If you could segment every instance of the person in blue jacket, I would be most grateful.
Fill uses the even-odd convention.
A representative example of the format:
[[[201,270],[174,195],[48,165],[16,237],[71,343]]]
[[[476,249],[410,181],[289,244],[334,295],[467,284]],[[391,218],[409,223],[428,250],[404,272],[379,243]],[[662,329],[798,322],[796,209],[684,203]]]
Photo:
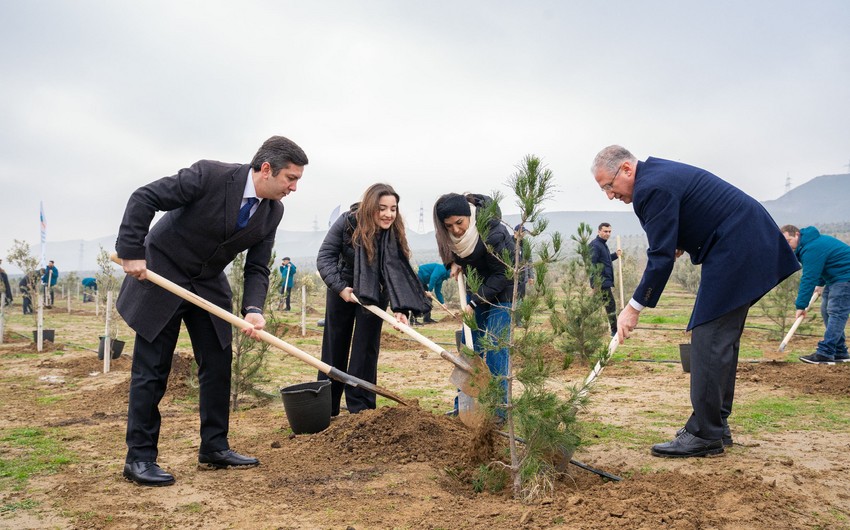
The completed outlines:
[[[44,270],[42,277],[42,284],[49,287],[47,296],[46,297],[46,305],[51,307],[54,303],[54,289],[59,277],[59,271],[55,266],[53,260],[50,260],[47,267]]]
[[[450,272],[442,263],[427,263],[419,266],[417,273],[418,278],[424,289],[427,292],[433,293],[433,295],[440,304],[444,304],[445,300],[442,291],[442,285],[445,280],[449,278]],[[432,319],[431,310],[428,310],[423,317],[423,324],[435,323],[436,321]],[[414,317],[413,323],[416,324]]]
[[[641,163],[624,147],[612,145],[596,154],[591,169],[595,181],[610,200],[616,199],[632,206],[648,238],[647,264],[638,287],[619,315],[617,324],[620,343],[631,336],[643,308],[656,306],[673,269],[675,260],[686,251],[694,264],[701,264],[701,280],[688,328],[691,332],[691,399],[693,413],[672,441],[652,446],[651,454],[662,457],[694,457],[720,454],[733,441],[727,420],[732,410],[740,339],[750,306],[800,267],[774,220],[759,202],[708,171],[682,163],[651,157]]]
[[[289,257],[283,257],[279,271],[281,275],[281,280],[280,293],[285,302],[285,311],[290,311],[291,309],[290,301],[291,297],[291,291],[294,285],[294,279],[297,269],[295,265],[291,261]]]
[[[96,278],[91,277],[87,277],[82,279],[81,284],[84,289],[82,295],[82,299],[83,303],[90,302],[94,301],[94,298],[97,294],[98,289],[97,284]]]
[[[816,351],[809,355],[801,356],[800,360],[807,363],[832,365],[838,362],[849,362],[850,357],[846,343],[845,328],[850,310],[850,246],[833,237],[820,234],[816,227],[811,226],[800,229],[793,225],[785,225],[780,229],[803,267],[802,275],[795,304],[797,317],[804,316],[813,292],[817,286],[824,286],[822,295],[821,310],[826,329],[822,340],[818,343]]]

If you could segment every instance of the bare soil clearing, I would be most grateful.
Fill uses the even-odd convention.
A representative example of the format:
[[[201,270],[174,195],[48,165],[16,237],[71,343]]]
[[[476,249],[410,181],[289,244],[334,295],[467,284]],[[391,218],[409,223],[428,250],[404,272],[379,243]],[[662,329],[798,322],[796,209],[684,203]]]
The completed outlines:
[[[231,446],[261,459],[262,466],[247,470],[208,471],[197,468],[198,432],[197,397],[190,379],[192,356],[186,347],[177,356],[162,410],[159,464],[176,475],[177,484],[166,488],[140,488],[121,478],[131,357],[112,360],[112,372],[105,375],[94,351],[63,346],[61,340],[80,345],[85,324],[77,323],[57,332],[58,344],[37,355],[29,340],[0,344],[0,459],[22,457],[24,450],[1,440],[19,428],[37,428],[57,439],[75,460],[53,474],[37,474],[21,485],[0,481],[0,528],[437,528],[712,529],[850,528],[850,431],[845,420],[825,429],[822,417],[797,418],[794,429],[756,428],[730,418],[735,444],[723,457],[704,459],[660,459],[650,456],[648,444],[668,440],[689,414],[688,377],[678,364],[640,361],[628,352],[633,345],[682,343],[680,332],[642,330],[620,350],[626,357],[613,363],[600,376],[589,407],[580,414],[590,433],[600,424],[625,433],[620,437],[589,434],[573,458],[624,478],[613,483],[572,465],[558,480],[554,496],[530,505],[511,500],[509,492],[475,493],[470,482],[477,464],[501,457],[506,446],[500,438],[482,440],[454,418],[443,416],[455,394],[447,379],[452,366],[400,336],[386,333],[382,348],[379,384],[420,402],[404,408],[383,400],[378,410],[335,418],[328,429],[315,435],[291,435],[280,399],[231,414]],[[738,380],[737,403],[746,404],[771,396],[809,403],[850,402],[850,366],[821,367],[794,362],[741,360]],[[281,355],[274,359],[289,375],[272,380],[270,390],[314,378],[312,370],[292,366],[298,362]],[[571,386],[585,377],[590,367],[577,361],[569,370],[555,373],[557,383]],[[447,342],[457,322],[450,318],[420,329]],[[299,347],[317,356],[320,331],[311,330]],[[775,349],[776,344],[748,331],[745,335],[749,347]],[[816,340],[796,337],[789,350],[806,354]],[[293,322],[284,339],[297,344],[301,329]],[[74,313],[67,318],[94,320],[90,316]],[[27,333],[23,324],[13,328]]]

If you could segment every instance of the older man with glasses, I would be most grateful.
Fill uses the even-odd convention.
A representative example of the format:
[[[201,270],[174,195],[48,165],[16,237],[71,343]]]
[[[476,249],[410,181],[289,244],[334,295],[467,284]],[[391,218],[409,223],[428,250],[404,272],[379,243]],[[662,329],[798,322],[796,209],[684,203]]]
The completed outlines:
[[[617,327],[621,343],[630,336],[638,322],[640,314],[646,307],[655,307],[671,274],[676,259],[687,251],[694,265],[702,265],[701,280],[694,307],[687,329],[692,332],[691,359],[691,398],[693,413],[672,441],[654,445],[651,454],[661,457],[689,457],[719,455],[733,442],[727,421],[732,409],[740,339],[749,307],[784,279],[800,268],[796,258],[768,212],[754,199],[708,171],[681,163],[651,157],[641,163],[624,147],[613,145],[599,151],[590,168],[597,183],[609,198],[632,205],[648,238],[647,265],[632,297],[618,316]]]

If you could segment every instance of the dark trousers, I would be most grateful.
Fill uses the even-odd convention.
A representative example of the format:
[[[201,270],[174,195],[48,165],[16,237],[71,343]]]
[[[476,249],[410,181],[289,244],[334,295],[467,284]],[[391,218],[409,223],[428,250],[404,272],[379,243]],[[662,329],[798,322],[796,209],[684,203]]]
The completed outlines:
[[[322,346],[322,361],[353,376],[375,384],[377,380],[377,366],[383,320],[357,304],[345,302],[337,293],[328,290],[326,300],[326,310]],[[345,393],[347,407],[350,413],[357,413],[367,409],[376,409],[376,397],[374,393],[346,385],[337,381],[332,381],[332,415],[339,415],[341,396]],[[326,375],[320,372],[318,376],[319,380],[329,379]],[[386,302],[378,307],[386,307]]]
[[[611,287],[607,288],[601,288],[601,295],[608,319],[612,337],[617,334],[617,321],[616,302]]]
[[[731,311],[709,322],[693,328],[691,340],[691,389],[690,393],[693,412],[686,424],[686,430],[696,436],[710,440],[718,440],[722,438],[723,426],[731,413],[734,396],[740,341],[749,308],[749,303]]]
[[[141,335],[136,335],[132,366],[126,439],[128,450],[126,462],[157,461],[161,417],[158,406],[165,392],[172,365],[172,358],[180,330],[181,322],[185,322],[191,341],[195,359],[198,365],[200,426],[201,444],[198,452],[207,453],[229,449],[228,439],[230,384],[232,349],[230,342],[222,348],[208,312],[184,301],[177,312],[153,342],[147,342]]]
[[[287,311],[291,310],[290,299],[291,301],[291,288],[287,288],[282,286],[280,290],[280,293],[285,303],[285,310]]]
[[[22,306],[23,314],[32,314],[33,312],[32,297],[27,293],[22,293]]]

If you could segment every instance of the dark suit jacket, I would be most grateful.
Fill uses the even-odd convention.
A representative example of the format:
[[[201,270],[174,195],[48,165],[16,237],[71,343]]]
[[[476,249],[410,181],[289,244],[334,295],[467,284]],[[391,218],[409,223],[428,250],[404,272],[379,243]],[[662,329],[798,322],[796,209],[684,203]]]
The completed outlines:
[[[605,289],[612,288],[614,284],[614,275],[612,261],[618,259],[617,252],[611,253],[607,245],[607,241],[598,236],[590,243],[591,255],[591,263],[594,265],[601,265],[597,273],[591,275],[591,287],[596,288],[597,286]]]
[[[700,168],[661,159],[649,158],[644,162],[638,162],[633,195],[633,207],[647,235],[649,244],[647,267],[633,297],[639,303],[649,307],[655,307],[672,271],[677,247],[688,252],[693,263],[702,265],[700,285],[688,329],[710,321],[738,307],[754,303],[781,281],[799,269],[799,264],[776,224],[767,212],[757,201],[718,177]]]
[[[242,306],[263,306],[268,289],[269,263],[276,230],[283,214],[283,206],[280,201],[263,199],[243,230],[234,231],[250,166],[202,160],[173,176],[160,179],[138,189],[130,196],[119,231],[116,248],[119,257],[125,259],[145,259],[149,269],[231,312],[231,290],[223,269],[240,253],[247,249]],[[152,341],[176,312],[182,301],[179,297],[151,283],[126,276],[116,304],[119,312],[131,328],[148,341]],[[232,335],[230,324],[218,318],[212,318],[222,347],[230,342]],[[157,211],[168,211],[151,229],[150,224]]]

